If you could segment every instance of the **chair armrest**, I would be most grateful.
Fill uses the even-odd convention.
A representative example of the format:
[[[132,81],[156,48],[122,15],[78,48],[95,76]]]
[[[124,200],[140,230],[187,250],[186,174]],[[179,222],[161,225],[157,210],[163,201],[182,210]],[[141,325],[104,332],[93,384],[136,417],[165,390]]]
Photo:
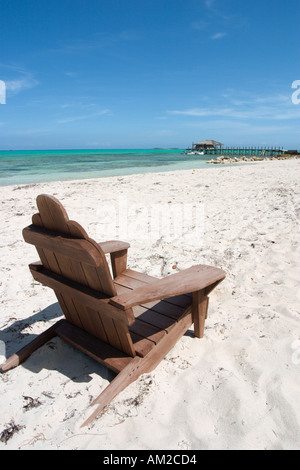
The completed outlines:
[[[42,261],[38,261],[36,262],[30,263],[29,266],[30,270],[37,271],[39,271],[43,269],[44,267],[42,263],[40,262]]]
[[[172,275],[137,288],[127,293],[110,298],[110,303],[115,306],[124,310],[140,304],[175,296],[195,292],[213,285],[215,286],[226,277],[226,273],[221,269],[205,265],[197,265]]]
[[[98,243],[99,245],[106,254],[109,253],[113,253],[127,249],[130,247],[130,244],[126,242],[115,240],[111,240],[113,241],[109,241]]]
[[[126,270],[127,266],[127,251],[130,246],[130,244],[126,242],[115,240],[110,241],[99,243],[100,248],[101,247],[105,254],[110,254],[112,268],[114,279],[120,274]]]

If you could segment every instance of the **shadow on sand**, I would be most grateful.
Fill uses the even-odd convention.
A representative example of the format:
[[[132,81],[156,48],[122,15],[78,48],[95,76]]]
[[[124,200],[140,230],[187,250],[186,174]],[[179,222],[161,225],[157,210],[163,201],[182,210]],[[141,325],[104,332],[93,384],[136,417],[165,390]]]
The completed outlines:
[[[111,381],[115,377],[114,373],[99,363],[67,343],[58,337],[55,337],[42,346],[18,367],[23,367],[32,372],[38,374],[42,369],[51,370],[56,370],[70,379],[75,382],[90,382],[92,379],[91,374],[95,374],[99,375],[104,379]],[[40,322],[45,324],[39,333],[46,330],[49,326],[63,317],[63,315],[58,302],[57,302],[34,314],[25,319],[17,320],[0,330],[0,343],[2,346],[1,354],[5,353],[6,358],[8,358],[36,338],[39,334],[32,334],[30,331],[34,325]],[[5,360],[2,356],[0,363]]]

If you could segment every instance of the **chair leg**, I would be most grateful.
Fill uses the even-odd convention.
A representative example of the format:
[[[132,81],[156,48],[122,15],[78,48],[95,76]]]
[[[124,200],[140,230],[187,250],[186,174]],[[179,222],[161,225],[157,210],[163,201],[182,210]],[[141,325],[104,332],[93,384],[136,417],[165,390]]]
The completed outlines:
[[[2,364],[0,366],[0,371],[5,372],[17,366],[23,362],[36,350],[56,335],[56,329],[62,321],[60,320],[45,331],[38,336],[28,344],[22,348],[16,353],[9,358]]]
[[[82,427],[86,426],[92,423],[101,413],[106,406],[122,391],[133,382],[137,380],[139,376],[143,374],[145,371],[143,367],[139,367],[143,364],[143,359],[137,356],[135,356],[132,360],[112,381],[101,393],[89,406],[98,405],[95,411],[91,415],[81,426]]]
[[[195,336],[199,338],[203,338],[204,334],[204,330],[205,320],[207,317],[208,304],[209,298],[205,294],[203,290],[199,291],[193,293],[193,303],[192,310],[194,326],[194,332]]]
[[[89,425],[98,417],[106,406],[122,391],[129,385],[138,379],[142,374],[152,372],[174,346],[178,340],[192,324],[192,317],[190,313],[180,319],[167,335],[165,335],[155,347],[143,358],[136,356],[122,370],[114,379],[91,404],[90,406],[99,405],[92,414],[81,426],[82,427]]]

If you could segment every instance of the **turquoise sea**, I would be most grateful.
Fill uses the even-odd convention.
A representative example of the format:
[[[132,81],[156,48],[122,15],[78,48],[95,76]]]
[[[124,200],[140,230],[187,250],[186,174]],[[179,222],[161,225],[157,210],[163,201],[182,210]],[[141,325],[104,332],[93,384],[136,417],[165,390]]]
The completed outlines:
[[[0,186],[20,184],[28,184],[40,182],[61,181],[133,174],[208,167],[206,162],[211,156],[183,155],[181,149],[142,149],[120,150],[77,150],[26,150],[0,151]]]

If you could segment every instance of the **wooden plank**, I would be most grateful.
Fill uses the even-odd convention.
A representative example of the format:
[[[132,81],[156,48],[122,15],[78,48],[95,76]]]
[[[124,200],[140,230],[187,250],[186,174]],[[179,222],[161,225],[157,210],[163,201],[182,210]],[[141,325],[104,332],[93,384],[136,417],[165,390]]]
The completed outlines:
[[[160,279],[145,273],[138,272],[130,269],[127,269],[125,275],[126,273],[126,276],[134,278],[132,279],[137,279],[146,283],[150,283],[158,280]]]
[[[131,383],[138,379],[140,375],[151,372],[162,360],[166,355],[174,346],[179,339],[192,324],[192,319],[191,315],[187,315],[179,322],[169,335],[167,335],[161,340],[157,346],[153,347],[145,357],[135,357],[132,361],[108,386],[91,404],[90,406],[98,405],[97,407],[88,419],[83,423],[81,427],[89,425],[98,417],[99,417],[104,408],[123,390]]]
[[[105,316],[101,310],[97,311],[87,308],[85,308],[87,314],[82,313],[80,317],[83,324],[83,328],[95,336],[123,351],[128,355],[135,356],[135,352],[129,332],[127,327],[124,323]]]
[[[57,230],[61,231],[65,233],[70,233],[67,223],[68,221],[68,216],[63,206],[55,197],[49,195],[41,194],[38,195],[36,200],[39,211],[40,217],[44,227],[46,227],[51,230]]]
[[[14,354],[2,364],[0,366],[0,370],[3,372],[7,371],[17,366],[23,362],[36,350],[56,335],[56,330],[64,320],[60,320],[50,327],[22,348],[16,353]]]
[[[114,283],[119,285],[127,287],[133,289],[143,286],[146,284],[148,284],[151,282],[146,282],[137,278],[138,277],[135,278],[131,276],[128,276],[126,275],[127,271],[126,269],[126,271],[118,276],[114,281]]]
[[[101,281],[98,276],[97,269],[96,267],[88,265],[81,263],[83,273],[86,280],[86,285],[92,289],[98,291],[103,292],[103,287]]]
[[[102,316],[102,322],[108,342],[110,344],[118,349],[122,350],[121,341],[120,343],[119,337],[116,330],[113,318]]]
[[[147,284],[149,284],[155,281],[158,281],[159,279],[149,275],[145,273],[141,273],[130,269],[123,273],[127,277],[135,279],[143,282]],[[171,304],[180,306],[186,308],[191,302],[191,294],[184,294],[182,295],[164,299],[164,301],[171,303]]]
[[[129,332],[126,326],[130,317],[134,321],[133,313],[120,310],[108,304],[106,296],[104,299],[100,298],[98,293],[77,283],[72,282],[54,274],[42,268],[38,271],[36,264],[32,270],[34,278],[47,285],[53,288],[59,293],[58,298],[61,304],[62,310],[66,313],[66,317],[74,324],[83,329],[108,342],[114,347],[123,351],[130,355],[134,356],[135,352]]]
[[[145,284],[149,284],[156,281],[159,281],[159,279],[155,277],[149,275],[145,273],[141,273],[137,271],[135,271],[131,269],[126,269],[126,270],[123,274],[127,277],[132,277],[130,278],[136,279],[145,283]],[[221,279],[212,284],[206,288],[206,295],[207,295],[223,280],[222,276]],[[183,294],[181,297],[184,299],[186,295],[191,298],[192,294]],[[173,296],[171,299],[165,299],[163,300],[171,302],[174,298]],[[201,265],[205,268],[211,268],[211,266]],[[220,268],[216,268],[212,267],[214,269],[218,269]],[[223,273],[225,275],[224,270]],[[181,273],[176,273],[179,274]],[[139,286],[134,286],[137,287]],[[181,305],[184,306],[186,305]]]
[[[113,274],[114,278],[116,277],[125,271],[127,266],[127,249],[124,250],[116,252],[110,254],[111,261]]]
[[[72,318],[72,314],[67,307],[66,302],[65,304],[64,297],[58,291],[54,291],[60,306],[63,313],[66,319],[71,322],[73,321]],[[77,315],[75,318],[75,322],[76,321]],[[80,326],[80,323],[79,324]]]
[[[61,294],[61,298],[63,302],[63,304],[68,312],[68,314],[71,319],[72,323],[81,328],[83,328],[83,324],[80,316],[72,297],[69,296],[64,294]]]
[[[99,245],[105,254],[106,253],[113,253],[121,251],[126,250],[130,247],[130,244],[129,243],[117,240],[111,240],[113,241],[100,242]]]
[[[105,255],[100,245],[90,238],[82,227],[76,222],[70,221],[66,211],[60,202],[52,196],[42,194],[37,197],[37,203],[40,213],[34,215],[32,219],[33,225],[24,229],[23,234],[24,238],[28,243],[32,243],[36,246],[45,267],[58,274],[62,273],[69,278],[99,290],[110,296],[117,295],[112,280]],[[105,248],[109,248],[113,250],[127,247],[130,245],[124,242],[113,241],[105,244]],[[92,275],[89,275],[89,268],[84,268],[91,265],[97,268]],[[43,249],[46,242],[49,258],[48,262]],[[37,240],[38,233],[40,233],[40,242]],[[41,233],[47,237],[42,240]],[[55,263],[55,257],[60,270],[57,267]],[[69,263],[66,262],[66,258],[69,258]],[[63,241],[56,237],[62,237]],[[61,243],[55,243],[58,239]]]
[[[105,258],[102,264],[98,265],[96,269],[97,275],[102,287],[101,291],[105,293],[109,296],[111,297],[111,296],[115,295],[116,291],[111,277],[107,263]],[[105,257],[104,253],[103,256]]]
[[[36,249],[38,253],[40,259],[45,268],[50,269],[51,269],[50,265],[49,264],[46,256],[43,249],[41,248],[36,247]]]
[[[135,318],[140,320],[153,326],[160,329],[164,329],[166,332],[177,322],[174,319],[159,313],[151,309],[146,308],[142,306],[133,307],[133,311]]]
[[[105,341],[106,339],[101,319],[96,311],[93,310],[78,302],[77,301],[75,305],[77,310],[79,321],[80,319],[80,324],[77,325],[89,333],[95,336],[100,339]]]
[[[159,280],[148,275],[143,273],[136,272],[132,270],[126,270],[123,274],[118,276],[114,281],[117,285],[129,288],[133,290],[137,288],[145,285],[150,284],[155,281],[159,281]],[[187,308],[191,304],[192,300],[191,295],[183,294],[185,295],[175,296],[171,298],[166,298],[162,300],[176,306]]]
[[[87,234],[81,225],[74,221],[69,220],[68,216],[65,209],[62,205],[57,199],[52,196],[46,195],[39,195],[37,198],[37,204],[42,214],[38,213],[33,215],[32,220],[32,224],[38,226],[60,231],[78,238],[88,239],[89,238]],[[58,213],[51,217],[50,222],[48,218],[49,206],[49,201],[52,206],[56,206],[57,207],[53,210]],[[47,204],[42,203],[42,199],[49,199]],[[46,224],[45,226],[42,220],[42,215]]]
[[[166,331],[162,329],[157,328],[154,326],[144,322],[139,319],[138,318],[130,328],[129,326],[129,331],[154,342],[156,345],[166,333]]]
[[[54,289],[54,290],[73,298],[86,306],[98,311],[100,311],[107,316],[130,324],[135,320],[130,310],[124,312],[120,309],[116,308],[109,304],[109,298],[99,292],[93,290],[80,284],[76,283],[43,268],[38,271],[32,268],[31,272],[35,280],[45,285]]]
[[[170,299],[158,300],[151,302],[141,304],[141,307],[144,307],[144,309],[153,311],[172,319],[177,320],[184,314],[187,308],[189,308],[192,303],[192,295],[184,295],[182,299],[178,300],[178,297],[176,301],[183,306],[176,305],[168,301]],[[130,287],[126,287],[123,285],[115,284],[117,289],[117,294],[120,295],[129,291],[132,290]],[[136,309],[137,307],[132,308]]]
[[[137,279],[148,284],[159,280],[159,279],[149,275],[145,273],[141,273],[133,270],[128,269],[124,274],[128,277],[133,277],[131,278]],[[180,306],[186,308],[192,300],[191,299],[191,294],[183,294],[183,295],[165,299],[163,300],[172,304]],[[185,298],[189,296],[189,299]]]
[[[114,321],[114,324],[121,344],[121,348],[124,352],[133,357],[136,355],[135,349],[132,340],[130,333],[128,329],[127,324],[126,326],[122,323]]]
[[[46,258],[46,262],[45,267],[50,270],[57,274],[61,274],[60,268],[58,264],[57,259],[54,253],[50,250],[37,247],[36,248],[38,253],[39,253],[41,261],[42,261],[44,265],[43,259],[44,261]],[[40,252],[40,251],[42,251],[42,257]]]
[[[155,369],[155,368],[172,348],[174,347],[177,342],[184,334],[187,330],[192,324],[192,315],[188,314],[182,318],[168,334],[155,346],[143,360],[144,362],[143,366],[144,372],[150,372]]]
[[[103,292],[110,297],[116,294],[116,290],[113,282],[105,255],[99,244],[90,238],[88,238],[89,242],[96,250],[100,252],[102,262],[97,265],[97,275],[102,287],[102,292]]]
[[[63,299],[63,298],[60,293],[61,292],[55,291],[54,292],[57,298],[59,304],[63,313],[63,314],[68,321],[72,321],[71,316],[68,311]]]
[[[193,300],[190,301],[186,307],[181,307],[177,305],[174,305],[164,300],[157,300],[152,302],[142,303],[142,307],[148,308],[167,317],[177,320],[183,315],[187,308],[191,305],[192,301]]]
[[[132,332],[131,335],[133,345],[137,356],[144,357],[153,349],[151,348],[155,347],[155,343],[148,339],[136,334],[136,333]]]
[[[64,255],[58,253],[54,253],[55,256],[59,267],[59,274],[71,280],[84,285],[87,285],[86,280],[84,277],[82,270],[80,267],[80,262],[73,260],[70,258]]]
[[[209,266],[201,265],[192,267],[180,272],[166,277],[162,279],[146,285],[138,287],[131,292],[120,295],[110,299],[110,303],[124,309],[138,305],[140,305],[150,301],[172,297],[186,293],[190,293],[199,290],[204,289],[219,280],[224,279],[225,273],[223,270]]]
[[[97,404],[98,405],[96,409],[92,414],[81,426],[82,427],[90,425],[101,413],[104,408],[124,389],[138,378],[140,374],[139,364],[143,361],[138,357],[134,357],[131,361],[114,379],[91,404],[90,406]]]
[[[83,320],[84,329],[103,341],[108,342],[107,338],[101,317],[99,313],[94,310],[87,307],[85,307],[86,313],[86,315]]]
[[[26,242],[41,248],[46,249],[59,254],[64,255],[81,262],[95,266],[102,264],[102,258],[100,249],[97,250],[94,245],[87,240],[79,239],[73,237],[59,232],[55,232],[39,227],[32,225],[23,229],[23,237]]]
[[[117,349],[118,349],[133,357],[135,355],[135,351],[127,326],[124,322],[120,322],[104,315],[103,316],[101,311],[96,313],[98,314],[102,324],[101,332],[103,332],[106,338],[106,342],[110,344]]]
[[[91,335],[83,330],[65,321],[56,330],[56,334],[83,352],[110,369],[117,373],[129,364],[132,358],[121,351],[112,347],[112,346]]]

